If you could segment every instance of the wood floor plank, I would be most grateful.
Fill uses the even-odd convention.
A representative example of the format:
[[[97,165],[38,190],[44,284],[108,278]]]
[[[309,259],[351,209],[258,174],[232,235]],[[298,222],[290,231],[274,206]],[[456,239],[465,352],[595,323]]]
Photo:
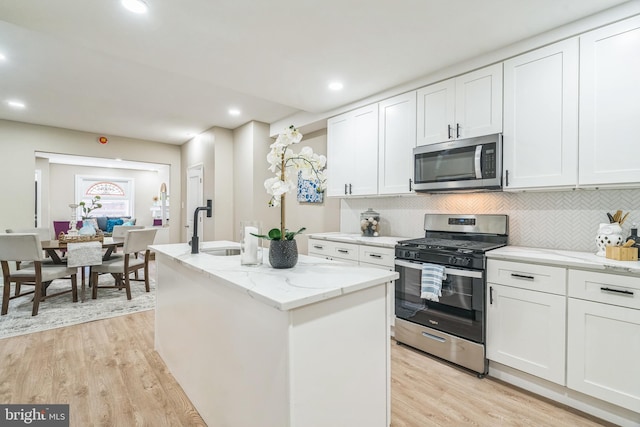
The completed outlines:
[[[0,402],[5,403],[68,403],[70,407],[70,425],[76,427],[96,426],[113,427],[152,426],[189,427],[207,426],[154,349],[154,311],[148,311],[42,332],[0,340]],[[478,379],[468,372],[405,346],[392,342],[392,427],[471,426],[608,426],[612,425],[491,378]]]

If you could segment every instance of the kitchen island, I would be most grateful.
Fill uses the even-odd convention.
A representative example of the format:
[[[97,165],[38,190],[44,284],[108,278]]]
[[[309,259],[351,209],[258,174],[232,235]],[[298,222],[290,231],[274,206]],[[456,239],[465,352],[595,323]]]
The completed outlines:
[[[208,425],[237,427],[386,426],[390,425],[390,356],[389,323],[387,313],[387,284],[398,277],[396,272],[379,269],[359,267],[339,262],[300,255],[298,263],[293,269],[280,270],[271,268],[265,251],[264,264],[253,267],[240,266],[239,255],[228,255],[240,246],[233,242],[204,242],[200,254],[191,254],[188,244],[155,245],[150,248],[156,253],[157,274],[155,340],[156,349]]]

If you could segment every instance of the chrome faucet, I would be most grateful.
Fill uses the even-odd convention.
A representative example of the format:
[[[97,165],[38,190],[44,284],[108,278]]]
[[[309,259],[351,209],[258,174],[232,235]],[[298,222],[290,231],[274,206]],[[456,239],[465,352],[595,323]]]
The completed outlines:
[[[212,217],[212,200],[207,198],[207,205],[202,207],[196,207],[194,214],[194,219],[193,224],[194,226],[193,231],[194,229],[193,235],[191,241],[191,253],[195,254],[199,253],[199,248],[198,225],[198,213],[203,210],[207,210],[207,217]]]

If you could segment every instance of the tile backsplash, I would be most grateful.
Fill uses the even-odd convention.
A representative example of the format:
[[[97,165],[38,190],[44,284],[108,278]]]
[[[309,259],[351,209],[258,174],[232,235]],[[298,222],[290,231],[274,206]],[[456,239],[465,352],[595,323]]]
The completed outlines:
[[[371,207],[381,214],[381,235],[415,238],[423,235],[423,219],[425,213],[484,214],[505,214],[509,216],[509,245],[596,252],[595,239],[599,224],[608,222],[606,212],[614,213],[619,209],[630,213],[622,228],[624,236],[628,236],[633,223],[640,223],[640,189],[610,190],[601,189],[545,192],[511,192],[448,194],[420,194],[404,196],[342,199],[340,211],[340,232],[359,233],[360,213]]]

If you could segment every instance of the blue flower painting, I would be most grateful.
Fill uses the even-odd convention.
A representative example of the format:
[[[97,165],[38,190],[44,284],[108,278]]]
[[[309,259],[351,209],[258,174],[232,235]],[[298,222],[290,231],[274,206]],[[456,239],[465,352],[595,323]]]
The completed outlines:
[[[319,183],[317,180],[306,180],[301,177],[302,172],[298,172],[297,199],[298,202],[311,203],[323,203],[323,193],[318,192],[317,190]]]

